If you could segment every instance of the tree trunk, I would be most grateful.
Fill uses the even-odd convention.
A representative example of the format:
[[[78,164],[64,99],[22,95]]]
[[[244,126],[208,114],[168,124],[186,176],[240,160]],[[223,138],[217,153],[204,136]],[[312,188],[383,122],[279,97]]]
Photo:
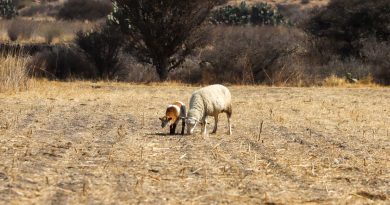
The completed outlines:
[[[161,60],[160,61],[156,66],[157,74],[159,75],[160,81],[166,81],[168,77],[168,67],[167,60],[165,59]]]

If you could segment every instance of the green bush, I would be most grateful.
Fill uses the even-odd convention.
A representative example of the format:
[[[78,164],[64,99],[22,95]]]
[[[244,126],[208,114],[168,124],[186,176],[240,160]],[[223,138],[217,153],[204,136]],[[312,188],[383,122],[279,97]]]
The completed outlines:
[[[247,5],[244,0],[239,6],[233,6],[229,5],[224,7],[219,8],[212,13],[210,21],[214,24],[242,25],[248,24],[253,25],[276,25],[285,24],[289,22],[279,13],[277,9],[273,8],[272,6],[266,3],[259,3],[252,5]]]
[[[17,15],[17,11],[14,5],[12,0],[0,0],[0,17],[8,19],[10,19],[16,16]]]

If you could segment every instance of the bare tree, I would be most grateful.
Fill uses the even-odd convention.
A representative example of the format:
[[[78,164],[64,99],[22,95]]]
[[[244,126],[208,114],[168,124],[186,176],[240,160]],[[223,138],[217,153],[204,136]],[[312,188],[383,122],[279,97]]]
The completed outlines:
[[[203,23],[208,16],[212,8],[223,1],[219,0],[127,0],[113,0],[114,11],[109,18],[112,22],[119,25],[124,33],[128,36],[129,46],[129,51],[141,61],[154,65],[161,81],[167,80],[169,72],[180,66],[193,49],[201,45],[202,39],[202,31],[204,28]]]

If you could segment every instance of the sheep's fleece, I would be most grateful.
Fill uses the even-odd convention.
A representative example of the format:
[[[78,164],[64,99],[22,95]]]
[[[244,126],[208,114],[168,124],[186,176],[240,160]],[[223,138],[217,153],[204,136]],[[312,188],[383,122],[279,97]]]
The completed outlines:
[[[190,106],[187,117],[188,117],[189,121],[194,120],[197,122],[202,121],[200,122],[205,122],[207,116],[212,116],[216,117],[216,122],[218,122],[218,114],[222,112],[226,112],[230,122],[231,108],[231,95],[229,90],[225,86],[216,84],[218,85],[211,85],[200,89],[194,92],[191,97],[189,106]],[[214,129],[216,132],[216,127]]]

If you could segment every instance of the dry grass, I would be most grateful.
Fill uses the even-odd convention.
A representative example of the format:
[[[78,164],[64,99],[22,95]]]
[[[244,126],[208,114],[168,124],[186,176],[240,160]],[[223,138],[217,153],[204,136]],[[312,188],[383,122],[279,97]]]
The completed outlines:
[[[350,88],[365,87],[379,87],[379,85],[375,83],[373,78],[371,74],[369,74],[369,75],[360,80],[359,80],[355,83],[350,83],[346,78],[342,78],[335,75],[330,75],[329,77],[325,78],[321,84],[321,86],[328,87],[342,87],[346,88],[346,87]]]
[[[232,137],[224,134],[227,130],[226,116],[222,116],[218,134],[204,138],[198,135],[190,136],[167,136],[167,130],[161,130],[158,117],[164,113],[165,106],[175,99],[187,102],[191,92],[198,88],[180,85],[135,85],[115,83],[95,83],[81,82],[67,83],[39,81],[30,91],[10,95],[0,94],[1,107],[0,114],[0,203],[11,204],[210,204],[389,204],[390,194],[390,141],[389,130],[390,124],[388,104],[390,93],[388,88],[285,88],[238,86],[230,86],[233,96],[234,112],[233,117],[234,127]]]
[[[27,68],[26,68],[29,58],[25,57],[21,54],[12,55],[8,54],[9,55],[0,54],[0,92],[15,91],[20,91],[25,90],[28,88],[30,80],[28,76]]]
[[[342,87],[347,85],[348,83],[346,79],[345,78],[341,78],[335,75],[332,75],[324,79],[323,84],[324,86],[333,87]]]
[[[26,18],[19,18],[21,19],[7,20],[0,20],[0,41],[10,41],[7,31],[15,24],[19,27],[19,30],[23,30],[22,28],[26,27],[30,29],[31,35],[27,38],[20,38],[16,41],[19,43],[44,43],[53,37],[53,43],[68,43],[73,41],[76,33],[81,30],[85,31],[93,28],[101,22],[98,21],[94,22],[72,21],[66,21],[34,20]],[[54,31],[56,34],[52,36]]]

